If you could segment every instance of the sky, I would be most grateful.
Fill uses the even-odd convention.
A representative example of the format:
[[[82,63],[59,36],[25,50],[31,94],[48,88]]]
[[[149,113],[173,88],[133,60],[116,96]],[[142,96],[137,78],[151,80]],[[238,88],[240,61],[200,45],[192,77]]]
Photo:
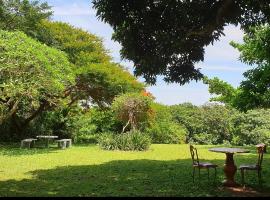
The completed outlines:
[[[120,63],[127,68],[133,74],[133,66],[132,62],[125,60],[121,60],[119,52],[121,48],[120,44],[111,40],[113,29],[108,25],[99,20],[96,16],[96,12],[92,7],[91,0],[47,0],[54,13],[52,20],[66,22],[76,27],[78,27],[90,32],[102,38],[105,48],[109,50],[114,61]],[[234,41],[240,43],[243,41],[243,32],[237,27],[230,25],[225,28],[225,36],[221,37],[220,40],[211,45],[206,48],[205,58],[203,62],[196,64],[196,67],[201,68],[201,72],[211,78],[217,77],[231,84],[235,87],[237,87],[243,79],[243,72],[244,72],[251,67],[240,62],[239,57],[239,52],[230,45],[230,41]],[[157,102],[167,105],[172,105],[186,102],[190,102],[196,105],[202,105],[208,102],[211,97],[208,91],[208,86],[203,84],[202,82],[197,82],[193,81],[190,83],[183,86],[176,84],[166,84],[160,76],[155,86],[147,87],[147,90],[155,96]],[[143,82],[145,80],[139,77],[138,79]]]

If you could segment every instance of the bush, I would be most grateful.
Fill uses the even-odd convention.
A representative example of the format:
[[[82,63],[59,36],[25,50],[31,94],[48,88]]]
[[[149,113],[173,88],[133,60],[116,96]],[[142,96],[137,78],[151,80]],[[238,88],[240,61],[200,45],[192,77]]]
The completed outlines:
[[[186,141],[186,137],[187,133],[185,129],[181,126],[173,122],[162,122],[160,123],[155,123],[152,127],[147,129],[147,134],[151,137],[152,143],[161,144],[184,144]]]
[[[182,125],[186,128],[188,133],[187,138],[188,142],[193,141],[200,144],[221,144],[225,141],[231,141],[233,129],[232,118],[237,112],[235,110],[222,105],[216,104],[207,104],[198,107],[188,103],[184,104],[176,105],[170,107],[173,118],[178,124]]]
[[[101,135],[98,139],[98,143],[101,148],[105,150],[113,150],[132,151],[143,151],[149,149],[149,148],[151,144],[151,139],[146,135],[138,131],[132,131],[134,132],[129,132],[122,134],[118,134],[106,133]]]
[[[200,133],[202,134],[195,134],[192,139],[192,141],[196,144],[208,145],[213,144],[217,144],[218,137],[215,136],[215,135],[204,133]]]
[[[151,122],[150,126],[146,129],[146,133],[151,137],[153,143],[166,144],[181,144],[186,142],[187,130],[184,128],[173,119],[173,115],[171,114],[170,107],[168,106],[157,103],[153,103],[152,106],[154,117],[151,121]]]
[[[270,144],[270,110],[261,109],[257,109],[255,110],[251,110],[246,113],[240,113],[233,118],[234,128],[234,135],[233,140],[232,142],[236,145],[255,145],[259,143],[264,143],[268,145]]]
[[[91,108],[90,110],[86,111],[82,111],[80,110],[76,112],[73,112],[72,116],[70,117],[68,122],[70,125],[69,130],[72,134],[72,138],[74,138],[75,143],[97,143],[98,138],[101,133],[108,132],[115,132],[119,130],[121,130],[121,125],[113,116],[112,111],[108,109],[103,111],[97,108]]]
[[[76,135],[74,138],[74,143],[87,144],[97,144],[98,142],[98,140],[99,134],[82,134],[80,135]]]

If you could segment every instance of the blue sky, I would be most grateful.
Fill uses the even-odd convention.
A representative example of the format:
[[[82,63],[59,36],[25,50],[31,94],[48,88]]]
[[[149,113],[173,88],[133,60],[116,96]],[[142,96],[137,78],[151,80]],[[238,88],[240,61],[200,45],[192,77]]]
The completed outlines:
[[[111,55],[115,61],[120,63],[126,67],[132,72],[133,65],[130,61],[121,61],[119,52],[121,48],[121,45],[111,40],[111,36],[113,32],[112,28],[109,25],[99,21],[95,15],[95,11],[92,7],[91,0],[46,0],[53,8],[54,13],[53,20],[66,22],[95,34],[103,39],[105,47],[111,52]],[[239,61],[239,52],[229,45],[230,41],[242,42],[243,33],[238,27],[230,26],[225,27],[225,36],[223,37],[212,46],[208,46],[206,49],[205,59],[203,63],[199,63],[195,66],[202,69],[201,71],[210,78],[217,77],[228,82],[236,87],[243,79],[242,73],[251,67],[244,64]],[[163,81],[161,77],[159,77],[156,85],[147,88],[156,97],[156,101],[167,105],[180,104],[178,103],[190,102],[196,105],[201,105],[209,101],[210,96],[207,86],[200,82],[192,82],[189,84],[182,86],[175,84],[168,84]],[[139,80],[144,81],[140,77]]]

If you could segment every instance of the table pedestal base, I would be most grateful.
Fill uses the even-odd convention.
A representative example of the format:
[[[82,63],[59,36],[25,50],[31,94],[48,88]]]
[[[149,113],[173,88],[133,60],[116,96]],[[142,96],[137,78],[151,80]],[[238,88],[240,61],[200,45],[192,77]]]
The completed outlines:
[[[241,185],[239,184],[234,181],[229,180],[225,180],[222,182],[223,186],[228,187],[238,187]]]
[[[226,153],[226,161],[224,167],[224,171],[226,178],[226,179],[227,180],[223,181],[223,185],[229,187],[235,187],[240,185],[238,184],[234,181],[234,177],[236,173],[237,169],[237,168],[234,163],[233,155],[235,154],[232,153]]]

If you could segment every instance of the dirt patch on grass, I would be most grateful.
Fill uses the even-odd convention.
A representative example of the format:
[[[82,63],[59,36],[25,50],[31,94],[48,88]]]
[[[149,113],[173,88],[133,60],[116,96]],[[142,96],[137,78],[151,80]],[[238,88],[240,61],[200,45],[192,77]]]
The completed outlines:
[[[268,192],[266,192],[258,191],[253,188],[249,187],[244,187],[240,186],[238,187],[228,187],[224,188],[226,187],[219,188],[222,190],[232,194],[232,196],[239,197],[270,197],[270,193]]]

